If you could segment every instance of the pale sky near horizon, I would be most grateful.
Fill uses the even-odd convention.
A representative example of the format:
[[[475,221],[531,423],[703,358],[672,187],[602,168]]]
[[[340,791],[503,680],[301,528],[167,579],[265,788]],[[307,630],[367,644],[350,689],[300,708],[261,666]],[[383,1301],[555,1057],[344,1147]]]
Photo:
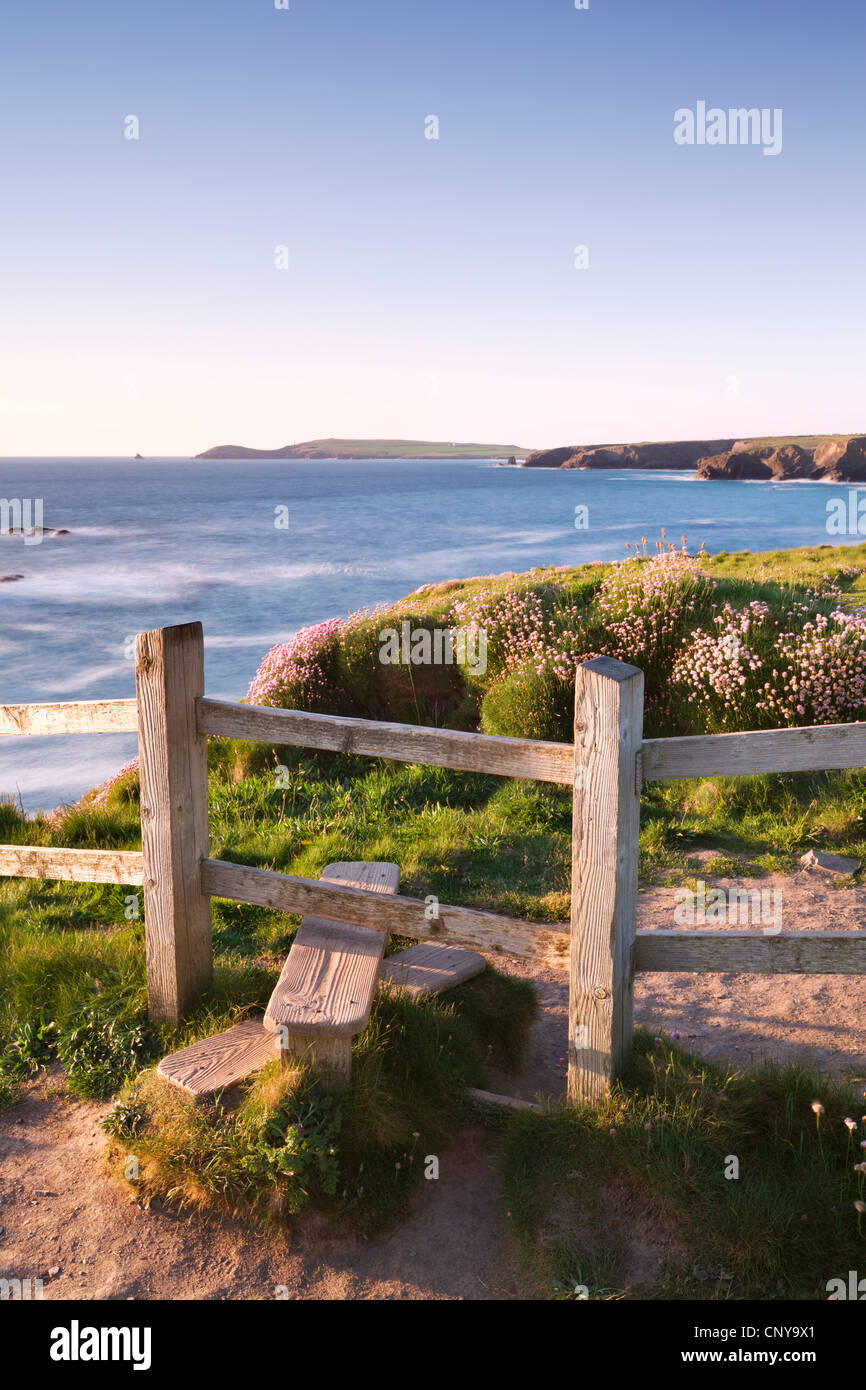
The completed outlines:
[[[422,438],[524,445],[866,430],[863,335],[866,111],[862,71],[866,18],[862,0],[657,0],[593,0],[580,12],[571,0],[366,0],[291,0],[287,11],[266,0],[152,0],[147,4],[5,0],[0,26],[0,455],[190,454],[227,441],[267,448],[321,436]],[[782,153],[767,157],[759,146],[677,146],[673,113],[697,106],[782,108]],[[139,119],[139,139],[125,139],[126,117]],[[574,268],[577,245],[588,247],[589,267]],[[439,119],[438,140],[424,138],[430,115]],[[280,247],[288,246],[288,270],[274,265]]]

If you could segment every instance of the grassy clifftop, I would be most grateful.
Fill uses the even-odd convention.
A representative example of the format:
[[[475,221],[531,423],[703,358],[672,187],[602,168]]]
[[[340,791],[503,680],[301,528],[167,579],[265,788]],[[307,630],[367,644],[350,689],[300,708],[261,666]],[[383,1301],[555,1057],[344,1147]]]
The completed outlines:
[[[437,1151],[466,1119],[463,1087],[485,1085],[489,1063],[514,1064],[532,1016],[532,989],[491,970],[437,1002],[380,1000],[355,1047],[355,1086],[350,1094],[330,1096],[301,1075],[289,1084],[268,1073],[246,1090],[237,1106],[195,1107],[168,1095],[151,1070],[160,1054],[217,1031],[266,1003],[298,924],[288,914],[228,901],[213,901],[215,985],[180,1029],[154,1028],[146,1019],[143,919],[138,893],[108,885],[0,880],[0,1098],[12,1103],[29,1077],[59,1061],[73,1094],[119,1098],[109,1118],[109,1159],[119,1174],[127,1152],[142,1159],[138,1194],[288,1222],[307,1204],[369,1232],[399,1214],[418,1180],[423,1156]],[[591,1250],[550,1245],[551,1212],[584,1206],[588,1186],[614,1169],[625,1188],[645,1189],[676,1216],[693,1257],[662,1285],[667,1297],[820,1297],[827,1273],[855,1268],[858,1238],[842,1116],[858,1114],[856,1098],[799,1071],[733,1077],[684,1055],[672,1042],[638,1038],[630,1073],[601,1108],[518,1116],[504,1122],[500,1153],[504,1218],[540,1288],[566,1298],[587,1284],[593,1297],[610,1297],[620,1278],[603,1224]],[[544,922],[565,922],[569,911],[571,799],[567,788],[214,738],[208,743],[211,855],[313,878],[337,859],[389,859],[402,865],[401,892]],[[507,686],[523,669],[507,665],[508,656],[538,658],[538,642],[558,644],[575,614],[581,631],[645,643],[644,659],[683,643],[725,611],[784,614],[799,602],[815,615],[855,610],[866,587],[866,547],[715,556],[689,565],[638,559],[631,568],[595,565],[426,586],[389,611],[388,620],[433,625],[470,620],[480,602],[493,617],[488,670],[454,689],[410,682],[423,668],[402,668],[383,685],[376,682],[378,614],[339,635],[339,661],[320,667],[316,647],[288,653],[288,688],[316,700],[350,698],[412,719],[451,699],[466,721],[534,717],[535,705]],[[640,872],[644,883],[680,884],[712,869],[694,851],[713,849],[717,871],[756,876],[792,868],[804,849],[822,848],[866,859],[866,772],[856,771],[646,785],[641,801]],[[51,817],[28,820],[10,802],[0,803],[0,840],[13,843],[139,849],[138,775],[133,767],[83,803]],[[833,1131],[819,1144],[809,1103],[815,1095],[826,1105]],[[747,1181],[726,1184],[719,1154],[740,1153]],[[842,628],[842,650],[857,654],[857,630]],[[644,575],[644,587],[617,589],[616,577]],[[313,670],[341,683],[322,694]]]

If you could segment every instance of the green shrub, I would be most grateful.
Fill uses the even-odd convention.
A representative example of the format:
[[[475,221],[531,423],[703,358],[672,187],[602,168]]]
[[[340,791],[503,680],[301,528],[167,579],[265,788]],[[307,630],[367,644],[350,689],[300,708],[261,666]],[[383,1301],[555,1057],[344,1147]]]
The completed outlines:
[[[285,1177],[290,1180],[288,1191],[294,1196],[288,1210],[296,1211],[306,1204],[311,1186],[329,1196],[336,1194],[339,1171],[337,1143],[342,1123],[341,1111],[333,1096],[313,1085],[293,1097],[284,1093],[276,1105],[269,1105],[256,1092],[240,1118],[237,1135],[241,1149],[240,1166],[251,1182],[273,1186]]]
[[[574,682],[563,681],[549,669],[540,674],[532,668],[525,668],[508,675],[491,686],[484,696],[481,708],[482,732],[498,735],[548,741],[571,742],[573,738],[574,708]]]
[[[401,637],[403,623],[407,622],[412,635],[422,630],[431,633],[447,630],[434,618],[402,610],[398,613],[380,613],[348,625],[337,656],[336,667],[339,683],[346,699],[360,717],[391,722],[455,727],[455,719],[465,719],[474,704],[468,693],[464,667],[454,662],[406,663],[382,662],[383,631],[393,629]]]

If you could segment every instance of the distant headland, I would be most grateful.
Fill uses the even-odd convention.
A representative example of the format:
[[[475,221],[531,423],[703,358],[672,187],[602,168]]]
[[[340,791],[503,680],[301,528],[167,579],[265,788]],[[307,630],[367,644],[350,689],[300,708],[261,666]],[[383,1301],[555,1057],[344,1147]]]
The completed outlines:
[[[866,435],[842,434],[832,435],[684,440],[623,444],[571,445],[532,451],[518,446],[391,439],[320,439],[269,450],[237,445],[219,445],[194,457],[202,459],[417,459],[460,458],[502,460],[516,467],[579,470],[639,469],[688,471],[705,480],[866,482]]]
[[[266,458],[279,459],[380,459],[384,458],[407,459],[463,458],[493,459],[510,457],[523,459],[531,451],[514,445],[494,445],[474,443],[451,443],[396,439],[346,439],[329,438],[315,440],[271,450],[237,445],[219,445],[194,457],[202,459]]]

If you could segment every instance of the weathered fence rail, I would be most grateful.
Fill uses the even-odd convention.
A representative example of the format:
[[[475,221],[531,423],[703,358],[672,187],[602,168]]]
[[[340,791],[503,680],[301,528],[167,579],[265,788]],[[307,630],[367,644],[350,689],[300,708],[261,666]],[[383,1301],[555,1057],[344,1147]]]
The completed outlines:
[[[721,775],[734,775],[847,769],[866,766],[866,722],[834,725],[646,740],[642,745],[643,772],[647,780],[670,780]]]
[[[577,669],[574,744],[560,744],[251,706],[204,697],[203,629],[196,623],[138,634],[136,649],[136,699],[0,706],[0,736],[138,731],[141,784],[142,852],[0,845],[0,876],[143,885],[149,1007],[152,1017],[177,1021],[212,979],[211,897],[229,898],[299,914],[323,915],[363,926],[535,961],[569,971],[569,1100],[598,1097],[622,1067],[632,1036],[634,971],[866,974],[866,934],[723,929],[636,931],[636,912],[640,789],[642,780],[866,767],[866,723],[667,739],[643,739],[643,676],[639,669],[602,657]],[[571,923],[539,924],[466,907],[427,903],[210,859],[207,817],[207,736],[226,736],[573,786]]]
[[[573,750],[571,745],[486,735],[476,733],[299,712],[204,699],[198,702],[198,732],[350,754],[364,755],[466,771],[565,784],[572,782]]]
[[[662,929],[638,931],[636,935],[635,968],[640,971],[661,973],[683,971],[777,974],[866,974],[866,934],[854,931],[802,931],[773,933],[756,929]]]
[[[144,858],[140,852],[8,845],[0,845],[0,876],[66,880],[80,882],[110,883],[142,885],[144,877]]]
[[[398,895],[390,896],[222,861],[206,860],[202,866],[202,887],[206,893],[299,914],[316,915],[392,933],[474,948],[490,955],[511,955],[553,966],[568,964],[569,932],[482,910],[436,903],[435,916],[431,916],[429,903]]]
[[[137,703],[135,698],[109,701],[77,702],[0,706],[0,735],[46,735],[84,733],[136,732],[138,728]]]

